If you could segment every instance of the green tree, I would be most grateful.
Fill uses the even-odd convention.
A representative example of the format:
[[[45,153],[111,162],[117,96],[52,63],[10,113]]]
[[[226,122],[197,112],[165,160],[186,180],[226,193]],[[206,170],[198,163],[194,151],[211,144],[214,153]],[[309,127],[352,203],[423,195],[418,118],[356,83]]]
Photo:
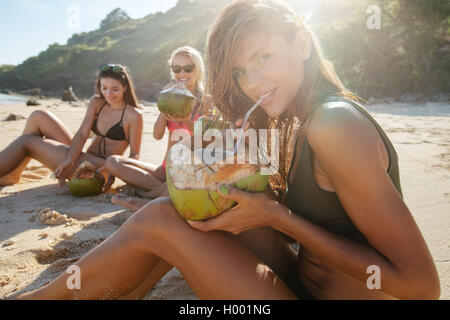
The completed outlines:
[[[131,20],[131,19],[125,11],[119,8],[117,8],[107,15],[105,19],[101,21],[100,28],[101,30],[111,29],[119,26],[125,24]]]

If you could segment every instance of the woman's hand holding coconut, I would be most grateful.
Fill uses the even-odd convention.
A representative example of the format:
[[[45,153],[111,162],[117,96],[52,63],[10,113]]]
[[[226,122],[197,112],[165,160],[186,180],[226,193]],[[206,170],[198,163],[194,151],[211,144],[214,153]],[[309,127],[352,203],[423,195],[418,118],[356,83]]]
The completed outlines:
[[[59,165],[55,171],[54,176],[58,179],[59,183],[60,186],[64,186],[66,184],[66,180],[68,177],[70,173],[73,168],[74,162],[69,159],[67,159]]]
[[[181,122],[187,123],[192,122],[191,119],[191,114],[190,114],[184,118],[179,118],[172,116],[169,114],[167,114],[163,113],[163,114],[166,118],[168,121]]]
[[[277,212],[277,208],[281,207],[279,203],[271,199],[265,193],[252,193],[243,191],[227,185],[220,185],[217,189],[221,197],[236,201],[238,204],[227,211],[215,217],[202,221],[187,221],[194,228],[204,232],[216,230],[221,230],[230,232],[234,234],[238,234],[244,231],[264,226],[270,226],[273,215]]]
[[[108,172],[106,175],[105,183],[102,189],[102,192],[106,192],[109,191],[109,190],[114,183],[115,181],[115,176],[112,175]]]

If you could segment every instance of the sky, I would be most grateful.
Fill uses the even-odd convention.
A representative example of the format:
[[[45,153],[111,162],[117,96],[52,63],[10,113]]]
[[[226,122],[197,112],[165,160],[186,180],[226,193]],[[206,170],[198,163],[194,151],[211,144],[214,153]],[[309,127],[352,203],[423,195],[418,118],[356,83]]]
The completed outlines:
[[[0,65],[7,64],[19,64],[28,58],[34,56],[47,49],[49,45],[54,43],[65,44],[70,37],[75,33],[91,31],[99,28],[101,21],[113,10],[118,7],[126,11],[131,18],[137,19],[158,11],[165,12],[176,5],[177,0],[0,0],[0,37],[2,44],[0,48]]]

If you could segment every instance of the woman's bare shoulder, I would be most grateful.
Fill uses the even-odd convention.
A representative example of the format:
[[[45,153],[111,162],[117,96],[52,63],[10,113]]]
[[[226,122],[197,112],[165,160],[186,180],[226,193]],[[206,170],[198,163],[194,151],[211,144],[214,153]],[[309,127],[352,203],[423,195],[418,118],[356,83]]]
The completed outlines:
[[[99,95],[95,94],[97,95],[94,95],[89,99],[88,108],[96,111],[105,103],[105,99]]]
[[[375,147],[379,137],[379,134],[374,124],[364,115],[348,102],[340,101],[336,102],[332,102],[322,105],[317,109],[308,125],[307,136],[312,147],[316,146],[319,147],[323,144],[328,144],[332,141],[339,143],[343,143],[349,146],[361,143],[367,144],[373,142]]]

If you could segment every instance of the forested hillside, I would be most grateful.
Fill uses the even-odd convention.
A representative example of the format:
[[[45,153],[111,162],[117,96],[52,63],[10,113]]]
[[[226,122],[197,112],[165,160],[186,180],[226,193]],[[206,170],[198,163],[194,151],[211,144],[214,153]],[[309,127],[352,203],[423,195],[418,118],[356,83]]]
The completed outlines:
[[[419,93],[427,96],[442,92],[449,92],[450,74],[450,2],[441,0],[335,0],[317,0],[311,23],[320,40],[326,56],[332,61],[347,86],[365,98],[374,97],[400,96],[406,93]],[[150,14],[141,19],[132,19],[122,10],[118,8],[105,17],[98,29],[87,33],[75,34],[64,44],[51,44],[48,49],[16,66],[6,65],[0,66],[0,89],[19,91],[39,87],[44,95],[58,96],[64,88],[72,85],[77,95],[87,97],[93,93],[95,76],[99,65],[106,63],[118,63],[128,66],[135,82],[139,98],[152,101],[160,89],[169,79],[167,60],[172,50],[181,45],[190,45],[204,52],[207,30],[218,13],[231,0],[179,0],[175,7],[164,13]],[[372,15],[366,9],[375,4],[380,8],[380,29],[369,29],[366,22]],[[299,0],[289,0],[290,4],[299,12],[309,8]]]

